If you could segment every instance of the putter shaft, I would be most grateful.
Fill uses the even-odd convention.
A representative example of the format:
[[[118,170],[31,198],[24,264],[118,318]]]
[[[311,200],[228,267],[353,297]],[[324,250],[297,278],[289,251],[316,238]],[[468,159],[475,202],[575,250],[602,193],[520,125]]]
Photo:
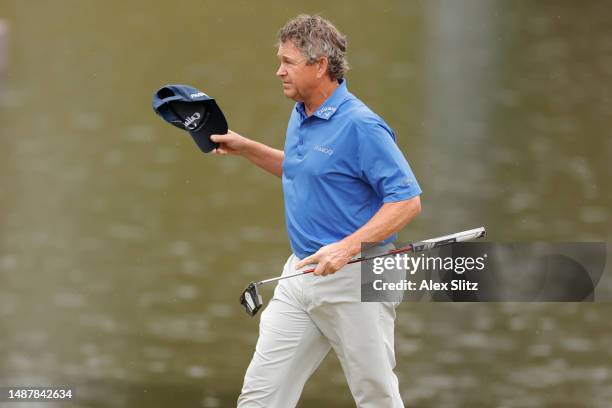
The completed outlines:
[[[346,264],[351,264],[371,260],[375,258],[409,252],[420,252],[434,248],[458,242],[462,242],[487,236],[485,227],[477,228],[443,236],[426,240],[419,242],[410,244],[404,247],[389,251],[383,254],[367,257],[361,257],[350,261]],[[269,283],[302,275],[314,272],[315,268],[312,268],[307,270],[284,276],[276,277],[256,282],[253,283],[258,286]]]

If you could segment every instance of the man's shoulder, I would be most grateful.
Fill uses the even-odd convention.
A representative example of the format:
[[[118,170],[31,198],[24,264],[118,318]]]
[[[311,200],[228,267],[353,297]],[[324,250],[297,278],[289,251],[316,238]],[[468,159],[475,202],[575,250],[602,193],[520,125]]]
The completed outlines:
[[[359,99],[351,95],[352,97],[347,99],[344,103],[343,109],[346,115],[349,116],[351,121],[357,125],[369,126],[383,124],[381,125],[387,126],[384,120],[363,102]]]
[[[345,119],[351,123],[351,127],[354,133],[361,139],[361,137],[375,137],[379,134],[388,134],[394,139],[395,139],[393,131],[383,119],[358,98],[354,98],[345,102],[346,106],[344,107]]]

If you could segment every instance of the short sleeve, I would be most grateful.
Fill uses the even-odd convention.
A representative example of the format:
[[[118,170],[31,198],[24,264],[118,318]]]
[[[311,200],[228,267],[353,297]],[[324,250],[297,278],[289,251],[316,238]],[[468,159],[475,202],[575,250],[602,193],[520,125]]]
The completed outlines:
[[[421,194],[421,189],[406,159],[397,146],[393,131],[383,123],[377,121],[369,120],[358,124],[358,144],[359,166],[362,179],[370,185],[384,203],[406,200]]]

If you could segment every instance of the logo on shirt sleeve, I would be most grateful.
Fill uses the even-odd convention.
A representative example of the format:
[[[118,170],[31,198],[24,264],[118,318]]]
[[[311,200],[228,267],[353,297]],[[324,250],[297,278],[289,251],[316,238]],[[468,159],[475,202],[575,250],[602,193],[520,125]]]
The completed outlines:
[[[412,185],[414,181],[414,180],[410,178],[406,178],[401,182],[401,186],[406,187],[408,187]]]

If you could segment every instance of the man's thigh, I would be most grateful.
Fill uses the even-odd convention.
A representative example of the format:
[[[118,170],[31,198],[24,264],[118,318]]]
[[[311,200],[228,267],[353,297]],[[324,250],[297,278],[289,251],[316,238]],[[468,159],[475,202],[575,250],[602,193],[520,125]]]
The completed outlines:
[[[399,391],[398,379],[393,371],[395,366],[394,345],[394,331],[395,305],[391,303],[381,303],[344,302],[333,304],[324,304],[309,311],[313,320],[328,339],[341,363],[352,393],[358,406],[363,407],[403,407]]]
[[[330,350],[330,344],[315,325],[306,312],[296,305],[274,298],[262,314],[260,322],[260,330],[255,352],[246,374],[242,391],[238,401],[238,407],[291,407],[296,405],[305,383]]]

